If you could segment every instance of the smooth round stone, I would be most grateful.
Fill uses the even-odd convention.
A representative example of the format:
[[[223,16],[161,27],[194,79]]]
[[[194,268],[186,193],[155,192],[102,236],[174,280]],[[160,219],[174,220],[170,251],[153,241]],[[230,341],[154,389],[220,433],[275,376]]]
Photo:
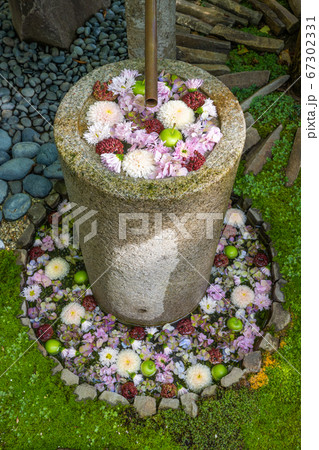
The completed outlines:
[[[31,200],[28,194],[20,193],[12,196],[6,200],[4,204],[2,209],[5,219],[10,220],[16,220],[20,218],[26,214],[29,209],[31,205]]]
[[[1,205],[7,196],[8,192],[8,185],[6,181],[0,180],[0,203]]]
[[[9,160],[0,166],[0,179],[6,180],[8,181],[19,180],[23,178],[28,174],[35,163],[32,159],[26,158],[17,158]]]
[[[22,89],[21,94],[26,97],[32,97],[34,94],[34,89],[32,88],[27,88],[29,87]]]
[[[3,151],[0,151],[0,165],[1,165],[6,162],[10,159],[10,157],[8,153]]]
[[[45,167],[45,166],[41,164],[38,164],[34,167],[33,171],[34,173],[39,175],[42,174]]]
[[[60,85],[60,90],[63,92],[67,92],[70,88],[71,85],[69,84],[71,83],[65,82]]]
[[[39,153],[40,149],[40,145],[34,142],[21,142],[14,145],[12,151],[13,158],[19,158],[23,157],[28,158],[33,158]]]
[[[8,183],[12,194],[17,194],[22,192],[22,185],[21,181],[9,181]]]
[[[59,161],[57,161],[52,164],[44,169],[43,175],[48,178],[60,179],[64,179],[62,169],[60,164]]]
[[[22,141],[25,142],[31,142],[35,140],[33,138],[41,136],[36,131],[31,128],[25,128],[22,132]]]
[[[21,120],[21,124],[25,127],[30,127],[32,124],[31,120],[29,118],[25,117],[24,116]]]
[[[5,130],[1,129],[0,130],[0,151],[2,151],[6,152],[10,149],[12,142],[12,140],[8,133]]]
[[[9,89],[4,87],[0,87],[0,97],[2,97],[6,95],[10,95],[10,91]]]
[[[33,174],[29,174],[23,181],[23,186],[24,190],[34,197],[39,198],[43,198],[47,196],[51,190],[52,188],[52,183],[46,178],[42,176]]]
[[[48,166],[52,164],[57,160],[58,156],[58,152],[55,144],[48,142],[50,143],[43,144],[40,149],[40,151],[38,155],[36,160],[38,164],[42,164]]]

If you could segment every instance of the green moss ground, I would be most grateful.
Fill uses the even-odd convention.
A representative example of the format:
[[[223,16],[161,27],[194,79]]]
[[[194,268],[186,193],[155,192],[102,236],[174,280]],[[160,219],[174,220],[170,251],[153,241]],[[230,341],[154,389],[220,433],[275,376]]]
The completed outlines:
[[[27,331],[16,318],[21,300],[19,296],[19,269],[11,252],[0,251],[0,362],[1,372],[8,370],[0,379],[0,445],[2,449],[18,450],[55,449],[59,447],[78,449],[142,449],[146,450],[190,448],[195,449],[296,449],[300,448],[300,352],[300,177],[291,188],[285,187],[284,169],[287,162],[299,120],[299,107],[289,96],[283,96],[255,126],[263,137],[281,123],[285,126],[280,138],[273,150],[273,159],[267,162],[259,176],[243,175],[243,162],[239,168],[234,189],[236,194],[253,198],[253,206],[260,209],[265,220],[271,224],[270,234],[278,254],[277,258],[283,275],[288,282],[285,288],[286,305],[292,313],[293,323],[283,338],[285,344],[275,356],[277,366],[267,369],[269,383],[258,390],[253,391],[246,388],[219,393],[217,399],[201,402],[197,419],[191,419],[181,411],[177,412],[168,411],[143,421],[137,419],[133,408],[111,408],[97,401],[84,404],[76,402],[71,388],[64,386],[58,376],[52,376],[50,372],[53,362],[42,356],[35,346],[27,339]],[[256,99],[249,110],[255,119],[281,95],[275,92],[262,99]]]

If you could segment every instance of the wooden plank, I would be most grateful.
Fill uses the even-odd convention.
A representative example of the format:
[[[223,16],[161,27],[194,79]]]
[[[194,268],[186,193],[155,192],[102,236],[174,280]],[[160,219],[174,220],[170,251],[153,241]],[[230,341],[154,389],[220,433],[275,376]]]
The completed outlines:
[[[287,82],[290,77],[290,75],[285,75],[277,78],[265,86],[260,89],[247,99],[242,102],[241,105],[242,109],[244,112],[248,110],[250,106],[253,99],[258,96],[264,96],[276,90],[286,82]]]
[[[215,6],[212,6],[208,8],[196,5],[186,0],[176,0],[176,11],[186,14],[199,19],[213,26],[219,23],[227,25],[232,25],[236,23],[246,26],[248,24],[248,20],[238,16],[236,16],[222,9]]]
[[[301,128],[298,128],[298,129],[295,136],[293,147],[291,152],[286,170],[286,175],[288,179],[287,186],[292,186],[292,185],[298,176],[301,165]]]
[[[248,88],[253,85],[256,85],[257,87],[261,87],[267,84],[269,80],[270,72],[271,71],[265,70],[261,71],[246,71],[228,74],[218,77],[230,90],[234,87],[244,88]]]
[[[215,76],[216,76],[228,73],[230,72],[230,68],[228,66],[221,64],[196,64],[196,66],[205,70],[211,74]]]
[[[250,48],[261,51],[272,52],[280,53],[280,52],[284,47],[284,41],[278,39],[256,36],[249,33],[238,30],[232,29],[220,24],[213,27],[211,34],[223,37],[228,40],[234,42],[245,45]]]
[[[300,25],[298,18],[296,17],[289,11],[279,3],[275,0],[260,0],[268,6],[276,13],[279,18],[285,25],[289,33],[292,33],[298,29]]]
[[[181,26],[186,27],[201,33],[205,35],[209,35],[212,31],[213,27],[205,22],[202,21],[188,15],[176,12],[176,23]]]
[[[293,12],[296,17],[300,18],[301,16],[301,0],[288,0],[289,5]]]
[[[258,11],[255,11],[239,4],[232,0],[206,0],[207,2],[216,6],[222,7],[223,9],[228,11],[234,14],[244,18],[254,25],[258,25],[262,17],[262,13]]]
[[[231,43],[227,41],[218,40],[213,38],[208,38],[192,34],[182,33],[178,32],[176,35],[176,44],[180,46],[197,49],[220,52],[228,54],[231,48]]]
[[[227,55],[223,53],[220,53],[203,50],[193,49],[188,48],[179,46],[177,46],[177,53],[178,59],[190,63],[205,63],[203,64],[219,63],[224,64],[227,60]]]
[[[255,176],[261,171],[263,167],[266,163],[268,158],[271,158],[272,154],[272,149],[276,141],[280,140],[280,134],[283,128],[284,127],[280,124],[272,133],[248,154],[246,161],[245,174],[252,172]],[[255,128],[249,128],[250,130]]]
[[[253,6],[264,14],[264,19],[266,23],[269,27],[277,36],[281,34],[286,28],[284,23],[280,20],[276,14],[270,7],[258,0],[248,0]]]
[[[185,33],[190,34],[191,30],[189,28],[176,24],[175,27],[177,33]]]

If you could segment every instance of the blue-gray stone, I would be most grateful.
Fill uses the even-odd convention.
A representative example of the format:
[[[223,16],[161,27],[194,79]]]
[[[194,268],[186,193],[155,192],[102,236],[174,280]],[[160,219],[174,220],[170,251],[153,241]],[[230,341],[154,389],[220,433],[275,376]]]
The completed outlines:
[[[13,145],[21,141],[21,131],[19,130],[17,130],[14,135],[12,139],[12,143]]]
[[[45,167],[45,166],[41,164],[38,164],[34,167],[33,171],[34,173],[39,175],[42,174]]]
[[[0,179],[10,181],[15,180],[19,180],[25,177],[30,171],[34,164],[34,160],[27,158],[16,158],[6,162],[0,166]]]
[[[4,151],[6,152],[10,149],[12,142],[12,140],[8,133],[4,130],[0,129],[0,151]]]
[[[15,107],[15,105],[11,102],[7,103],[6,103],[2,105],[1,104],[1,109],[4,110],[13,110]]]
[[[0,238],[0,249],[5,249],[5,247],[3,242]],[[0,223],[1,223],[3,215],[2,216],[2,211],[0,211]]]
[[[40,149],[40,145],[34,142],[22,142],[15,144],[12,149],[12,152],[13,158],[33,158],[39,153]]]
[[[64,55],[61,55],[53,57],[53,62],[56,63],[60,64],[64,62],[65,61],[65,57]]]
[[[80,56],[84,55],[83,54],[83,49],[81,47],[77,46],[75,46],[74,49],[74,53],[75,53]]]
[[[4,87],[0,87],[0,97],[7,95],[10,95],[10,91],[9,89]]]
[[[0,165],[1,165],[9,160],[10,158],[9,154],[6,152],[0,151]]]
[[[24,116],[21,120],[21,124],[25,127],[30,127],[32,124],[31,120],[29,118],[25,117]]]
[[[33,142],[35,137],[39,138],[40,135],[36,131],[31,128],[25,128],[22,132],[22,141],[25,142]]]
[[[22,89],[21,94],[26,97],[32,97],[34,94],[34,89],[32,88],[25,87],[27,88]]]
[[[24,190],[34,197],[39,198],[43,198],[47,196],[48,195],[52,188],[52,183],[46,178],[42,176],[33,174],[29,174],[23,181],[23,186]]]
[[[36,160],[38,164],[50,165],[56,161],[58,156],[58,152],[55,144],[48,142],[50,143],[43,144],[40,149],[40,151],[38,155]]]
[[[5,219],[10,220],[16,220],[20,218],[26,214],[29,209],[31,205],[31,200],[29,195],[22,193],[18,193],[8,198],[5,202],[2,209]]]
[[[48,178],[60,179],[64,179],[61,166],[58,160],[52,164],[44,169],[43,175]]]
[[[7,196],[8,192],[8,185],[6,181],[0,180],[0,203],[1,205]]]
[[[21,181],[9,181],[8,183],[12,194],[22,193],[22,185]]]

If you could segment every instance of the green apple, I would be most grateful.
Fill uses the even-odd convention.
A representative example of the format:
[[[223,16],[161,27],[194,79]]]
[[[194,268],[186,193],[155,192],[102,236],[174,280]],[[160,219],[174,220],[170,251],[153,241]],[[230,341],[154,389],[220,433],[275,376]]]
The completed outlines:
[[[224,248],[224,254],[230,259],[235,259],[238,255],[238,251],[236,247],[234,246],[229,245]]]
[[[76,272],[74,276],[74,280],[76,284],[80,284],[78,285],[85,284],[88,280],[88,276],[86,271],[82,270]]]
[[[45,348],[47,352],[51,355],[56,355],[60,352],[61,346],[62,348],[61,342],[55,339],[49,339],[45,344]]]
[[[183,138],[181,133],[180,132],[180,131],[175,128],[169,128],[162,130],[159,136],[162,141],[166,141],[164,143],[164,145],[168,147],[174,147],[177,142]]]
[[[212,369],[212,375],[215,381],[219,381],[222,378],[227,375],[228,372],[226,367],[222,364],[216,364]]]
[[[237,331],[241,331],[243,328],[243,324],[241,320],[235,317],[234,317],[227,319],[227,326],[230,330]]]
[[[134,95],[145,95],[145,80],[141,81],[136,81],[133,87],[133,91]]]
[[[145,360],[141,365],[141,371],[144,376],[149,377],[155,374],[156,370],[156,366],[154,362],[150,360]]]

